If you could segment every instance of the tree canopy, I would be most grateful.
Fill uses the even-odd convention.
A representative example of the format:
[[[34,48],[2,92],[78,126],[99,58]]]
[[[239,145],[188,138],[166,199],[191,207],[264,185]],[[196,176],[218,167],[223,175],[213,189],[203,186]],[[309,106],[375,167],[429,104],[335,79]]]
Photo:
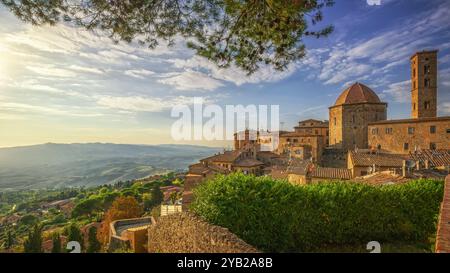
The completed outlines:
[[[279,70],[283,70],[292,62],[305,57],[304,36],[310,36],[319,38],[329,35],[334,29],[331,25],[318,27],[317,23],[323,20],[323,8],[334,5],[334,0],[188,0],[123,0],[117,1],[111,0],[0,0],[3,4],[21,20],[36,25],[54,25],[64,21],[89,30],[97,29],[104,32],[115,41],[137,42],[154,49],[162,40],[173,46],[176,38],[185,38],[188,47],[198,54],[214,62],[220,67],[226,68],[233,64],[250,74],[258,70],[261,65],[270,65]]]

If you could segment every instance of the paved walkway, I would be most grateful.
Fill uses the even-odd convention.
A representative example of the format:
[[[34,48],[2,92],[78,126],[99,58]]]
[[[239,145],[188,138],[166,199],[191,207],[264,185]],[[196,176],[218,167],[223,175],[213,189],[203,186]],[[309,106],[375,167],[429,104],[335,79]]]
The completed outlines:
[[[450,253],[450,174],[446,179],[445,185],[443,202],[442,202],[439,220],[436,239],[436,246],[435,251],[438,253]]]

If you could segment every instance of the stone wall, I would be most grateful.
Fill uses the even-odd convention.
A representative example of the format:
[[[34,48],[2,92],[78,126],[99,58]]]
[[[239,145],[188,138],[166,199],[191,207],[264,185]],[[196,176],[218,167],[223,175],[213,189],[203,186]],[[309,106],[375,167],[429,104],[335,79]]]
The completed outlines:
[[[171,215],[159,218],[155,224],[149,227],[148,232],[148,252],[151,253],[254,253],[258,252],[255,248],[249,245],[225,228],[212,225],[189,213],[185,213]]]
[[[330,146],[334,148],[342,149],[346,150],[353,149],[355,146],[359,148],[368,148],[368,138],[367,134],[368,130],[368,124],[371,122],[386,120],[387,116],[387,105],[384,103],[360,103],[356,104],[349,104],[330,107]]]
[[[376,148],[379,147],[383,150],[387,150],[394,153],[407,154],[418,149],[431,149],[430,144],[434,143],[436,149],[450,149],[450,117],[439,117],[441,118],[414,119],[394,121],[379,122],[375,124],[370,124],[368,132],[369,134],[369,146]],[[414,128],[414,132],[410,133],[407,128]],[[431,127],[434,126],[435,130],[433,134]],[[407,143],[407,147],[405,147],[405,143]]]

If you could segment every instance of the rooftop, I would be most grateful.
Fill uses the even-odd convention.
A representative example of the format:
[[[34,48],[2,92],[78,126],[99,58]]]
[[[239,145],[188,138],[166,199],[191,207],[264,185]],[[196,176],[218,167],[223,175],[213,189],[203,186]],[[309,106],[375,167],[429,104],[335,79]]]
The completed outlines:
[[[369,125],[391,124],[404,123],[412,123],[429,122],[448,121],[450,121],[450,116],[445,116],[441,117],[433,117],[425,118],[407,119],[387,120],[380,121],[374,122],[369,123]]]
[[[347,104],[370,103],[382,103],[377,94],[371,89],[365,85],[357,82],[342,92],[333,106],[337,106]]]
[[[336,168],[316,167],[318,168],[314,168],[309,175],[313,178],[320,178],[333,179],[346,180],[350,180],[352,177],[351,170],[342,168]]]
[[[410,160],[409,156],[405,155],[395,154],[379,153],[375,153],[359,152],[351,151],[350,154],[354,166],[365,167],[371,167],[375,164],[377,166],[386,167],[399,168],[403,166],[403,160]]]

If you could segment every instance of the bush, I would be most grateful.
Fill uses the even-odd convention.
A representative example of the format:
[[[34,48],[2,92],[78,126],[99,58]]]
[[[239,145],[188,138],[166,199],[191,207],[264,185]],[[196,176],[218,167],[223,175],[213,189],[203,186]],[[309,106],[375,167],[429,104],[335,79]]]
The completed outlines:
[[[211,223],[225,227],[249,243],[265,251],[286,252],[307,251],[330,245],[365,243],[375,240],[381,242],[404,241],[424,241],[436,231],[436,223],[443,194],[443,185],[442,181],[420,180],[401,185],[377,186],[348,182],[327,182],[304,186],[294,186],[285,181],[276,180],[266,177],[254,177],[239,173],[226,176],[219,176],[201,185],[194,190],[195,199],[190,208]]]

